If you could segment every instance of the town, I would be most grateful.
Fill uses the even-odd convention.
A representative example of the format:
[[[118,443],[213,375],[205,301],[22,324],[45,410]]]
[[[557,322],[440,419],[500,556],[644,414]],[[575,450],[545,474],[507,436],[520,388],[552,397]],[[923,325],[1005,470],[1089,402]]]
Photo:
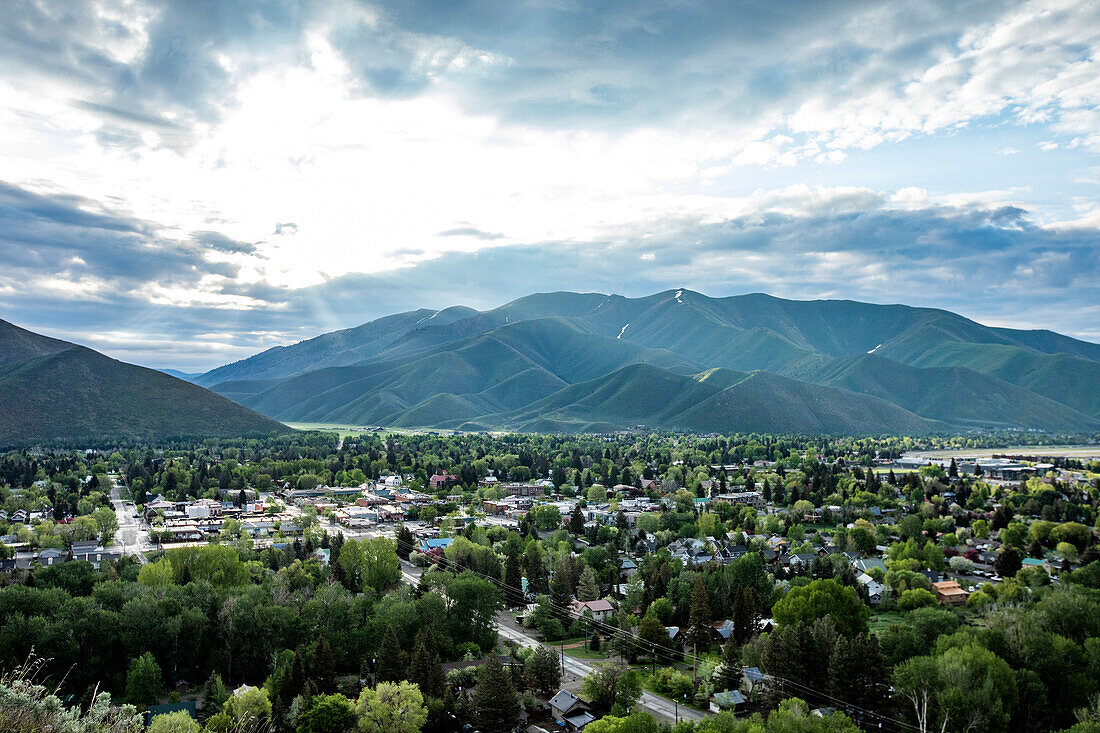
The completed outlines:
[[[506,721],[536,729],[607,730],[639,714],[662,724],[701,725],[716,715],[807,715],[859,725],[905,726],[913,713],[898,671],[922,659],[935,640],[991,620],[1022,603],[1081,603],[1100,580],[1095,526],[1100,464],[1091,449],[1008,452],[956,449],[917,451],[895,439],[877,441],[617,435],[568,438],[352,434],[338,439],[320,434],[302,446],[282,441],[245,447],[9,454],[3,460],[2,598],[21,588],[66,588],[76,599],[127,576],[139,586],[193,585],[212,546],[232,552],[218,561],[245,568],[242,582],[292,587],[309,599],[331,583],[373,609],[372,631],[337,650],[323,632],[288,654],[315,658],[322,640],[331,647],[332,682],[319,692],[359,699],[369,682],[420,683],[422,705],[437,727],[478,720],[477,692],[498,661],[518,702]],[[225,716],[194,675],[255,688],[271,699],[278,665],[261,679],[228,659],[222,667],[153,654],[161,686],[139,701],[159,718]],[[426,641],[417,624],[381,622],[388,604],[420,604],[432,596],[469,606],[464,633]],[[10,619],[0,626],[0,649],[9,661],[45,653],[51,642]],[[991,728],[1012,722],[1020,701],[1007,692],[983,711]],[[263,719],[277,729],[289,725],[287,708],[310,689],[300,687]],[[423,647],[436,649],[434,679],[425,688]],[[1074,706],[1050,697],[1044,716],[1073,715]],[[834,680],[832,665],[857,664],[861,669]],[[1097,635],[1086,629],[1085,649]]]

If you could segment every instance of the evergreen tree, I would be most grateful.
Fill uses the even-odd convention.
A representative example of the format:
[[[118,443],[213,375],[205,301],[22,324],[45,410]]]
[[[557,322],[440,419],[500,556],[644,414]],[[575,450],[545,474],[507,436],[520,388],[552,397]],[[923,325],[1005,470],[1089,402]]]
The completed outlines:
[[[560,564],[551,581],[550,598],[553,605],[554,612],[559,618],[563,618],[567,615],[567,610],[572,602],[572,594],[570,585],[569,572],[564,568]]]
[[[508,733],[519,723],[520,715],[519,700],[510,678],[496,654],[490,656],[479,671],[477,683],[472,702],[472,718],[475,725],[483,733]]]
[[[509,606],[518,606],[523,604],[522,581],[522,574],[518,548],[514,545],[510,545],[508,551],[504,572],[505,600]]]
[[[600,596],[600,584],[593,569],[589,566],[586,566],[580,576],[577,589],[577,598],[582,601],[588,601],[597,600]]]
[[[407,662],[406,655],[401,646],[393,626],[389,625],[385,633],[378,653],[376,673],[379,682],[395,682],[406,679],[407,669]]]
[[[330,645],[326,638],[322,637],[317,640],[314,650],[313,671],[312,676],[317,685],[318,690],[322,693],[329,694],[334,693],[336,689],[335,677],[336,669],[335,659]]]
[[[723,645],[721,664],[716,669],[713,676],[714,684],[714,690],[719,692],[739,689],[741,684],[742,672],[738,650],[738,645],[731,639]]]
[[[703,653],[710,647],[712,627],[710,625],[712,619],[708,596],[702,578],[698,577],[693,588],[690,605],[690,626],[688,634],[688,642],[696,653]]]
[[[544,695],[550,695],[557,691],[561,681],[561,673],[559,659],[555,653],[545,646],[539,645],[525,663],[524,672],[524,680],[531,688]]]
[[[444,692],[445,680],[440,657],[436,646],[434,633],[430,627],[424,627],[417,635],[416,641],[410,664],[409,673],[410,681],[417,683],[425,696],[437,698],[441,698]]]
[[[407,561],[411,552],[415,545],[415,539],[411,531],[403,524],[398,527],[396,534],[397,553],[400,558]]]
[[[570,517],[569,528],[570,533],[577,535],[583,534],[585,521],[579,504],[575,505]]]

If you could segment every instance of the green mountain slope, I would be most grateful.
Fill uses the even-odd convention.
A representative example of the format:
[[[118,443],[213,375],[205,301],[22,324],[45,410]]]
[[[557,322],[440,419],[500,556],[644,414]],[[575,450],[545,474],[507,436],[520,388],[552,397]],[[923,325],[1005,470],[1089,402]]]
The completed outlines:
[[[72,344],[28,331],[5,321],[0,320],[0,367],[16,362],[60,352],[72,348]]]
[[[1100,421],[1040,395],[992,376],[957,366],[919,368],[901,364],[875,354],[836,359],[806,378],[811,381],[885,399],[919,415],[957,425],[992,428],[1004,428],[1022,425],[1040,426],[1044,429],[1069,432],[1095,430],[1100,426]]]
[[[724,370],[712,370],[692,376],[679,375],[656,367],[642,364],[629,366],[597,379],[568,387],[505,419],[519,428],[563,431],[586,430],[596,426],[628,427],[641,424],[649,428],[675,429],[696,432],[856,433],[926,433],[942,427],[880,399],[841,390],[809,384],[761,372],[747,374]]]
[[[943,310],[842,301],[793,301],[757,294],[714,299],[688,290],[671,290],[639,298],[593,293],[538,293],[482,313],[466,308],[410,311],[264,353],[203,375],[196,381],[259,411],[286,420],[350,423],[497,426],[519,418],[524,425],[612,426],[631,419],[668,424],[676,410],[630,410],[606,393],[613,385],[598,380],[634,364],[651,364],[678,376],[710,371],[711,379],[729,379],[725,370],[783,376],[797,382],[767,382],[760,374],[740,386],[742,408],[726,400],[716,413],[748,416],[747,409],[771,410],[774,425],[802,425],[813,431],[846,423],[830,410],[835,394],[819,390],[835,387],[882,400],[904,411],[879,420],[887,409],[880,403],[864,412],[865,426],[903,425],[915,415],[958,428],[1031,428],[1052,431],[1093,431],[1100,416],[1100,346],[1051,332],[992,328]],[[702,402],[718,396],[679,381],[676,401],[694,425],[720,423],[726,418],[708,417]],[[570,402],[540,406],[556,416],[531,414],[536,404],[554,394]],[[776,393],[775,406],[768,408],[753,400],[757,390]],[[671,377],[649,377],[658,395]],[[603,390],[582,398],[572,386]],[[801,417],[788,421],[784,409]]]
[[[71,345],[66,350],[5,365],[0,372],[0,445],[10,445],[57,439],[87,439],[130,438],[157,439],[181,436],[230,436],[289,431],[287,427],[202,388],[157,371],[120,362],[86,348]]]

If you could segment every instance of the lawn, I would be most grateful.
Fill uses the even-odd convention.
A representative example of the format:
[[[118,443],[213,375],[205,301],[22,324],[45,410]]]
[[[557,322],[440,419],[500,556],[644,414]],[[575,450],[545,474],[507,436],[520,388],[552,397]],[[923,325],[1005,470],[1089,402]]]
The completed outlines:
[[[905,615],[901,612],[897,611],[887,611],[883,612],[872,613],[869,620],[870,631],[879,634],[883,633],[892,625],[898,623],[902,623]]]

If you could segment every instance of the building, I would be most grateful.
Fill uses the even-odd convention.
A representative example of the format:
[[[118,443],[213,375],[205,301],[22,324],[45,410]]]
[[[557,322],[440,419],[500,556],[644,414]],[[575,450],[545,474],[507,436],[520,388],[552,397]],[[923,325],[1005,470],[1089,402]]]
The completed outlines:
[[[549,702],[550,712],[555,721],[567,731],[575,731],[583,729],[588,723],[596,719],[589,710],[586,703],[569,691],[562,689]]]
[[[614,608],[610,602],[606,600],[582,601],[576,600],[571,605],[571,609],[574,615],[579,618],[583,616],[586,611],[590,612],[593,619],[597,621],[606,621],[614,611]]]
[[[454,483],[459,480],[459,476],[448,474],[446,471],[441,474],[436,474],[430,477],[429,484],[432,489],[437,490],[445,487],[450,483]]]
[[[714,497],[715,501],[727,503],[740,506],[750,506],[756,508],[763,508],[766,504],[762,492],[754,491],[744,491],[742,492],[736,492],[720,494]]]
[[[949,606],[954,606],[965,605],[968,597],[968,593],[960,587],[958,581],[952,580],[947,581],[933,582],[931,586],[939,604]]]
[[[711,712],[718,713],[724,710],[730,710],[735,711],[745,704],[746,700],[739,690],[729,690],[731,691],[717,692],[712,695],[709,704],[709,708]]]

